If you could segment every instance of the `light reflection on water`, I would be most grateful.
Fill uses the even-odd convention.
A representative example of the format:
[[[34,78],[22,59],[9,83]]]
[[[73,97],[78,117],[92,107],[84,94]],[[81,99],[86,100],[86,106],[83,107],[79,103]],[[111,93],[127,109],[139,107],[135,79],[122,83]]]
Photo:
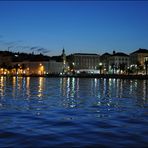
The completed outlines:
[[[4,77],[0,77],[0,96],[2,96],[3,98],[5,89],[4,87],[6,85],[4,84],[5,80],[4,82]]]
[[[70,78],[61,78],[60,81],[60,92],[63,97],[65,97],[65,102],[71,101],[71,107],[76,107],[77,105],[76,103],[79,98],[80,101],[80,99],[85,97],[86,101],[88,97],[92,97],[93,102],[94,101],[99,100],[97,104],[100,104],[100,101],[104,99],[108,99],[107,105],[110,106],[111,101],[112,103],[113,98],[130,99],[136,99],[137,101],[141,101],[138,103],[142,104],[144,100],[147,101],[148,97],[148,80],[132,80],[112,79],[88,79]]]
[[[21,146],[24,140],[32,139],[29,142],[25,143],[27,147],[35,146],[39,147],[41,143],[43,147],[52,146],[63,147],[67,146],[82,147],[98,146],[117,147],[121,145],[128,146],[128,144],[135,146],[147,145],[147,134],[146,127],[148,122],[147,118],[148,92],[148,80],[125,80],[119,79],[73,78],[55,78],[33,77],[0,77],[0,118],[1,116],[0,124],[0,147],[6,147],[8,143],[10,147]],[[1,140],[2,136],[4,140]]]
[[[42,95],[43,90],[44,78],[43,77],[39,77],[39,81],[38,92],[38,97],[41,98],[43,94]]]
[[[143,101],[147,101],[148,97],[148,80],[133,80],[111,79],[89,79],[81,78],[83,79],[77,78],[56,78],[56,79],[40,77],[39,78],[21,77],[11,77],[13,78],[0,77],[0,95],[1,99],[5,97],[10,96],[15,99],[19,97],[23,97],[26,99],[30,99],[34,98],[39,99],[47,99],[47,98],[52,96],[52,97],[56,96],[64,98],[63,99],[63,104],[67,103],[67,106],[69,103],[69,107],[75,107],[80,104],[76,104],[82,102],[80,101],[86,102],[88,97],[89,98],[91,97],[92,100],[89,99],[89,101],[94,101],[101,100],[107,98],[110,100],[109,102],[114,98],[122,98],[126,99],[129,98],[133,98],[137,100],[137,102],[142,103]]]

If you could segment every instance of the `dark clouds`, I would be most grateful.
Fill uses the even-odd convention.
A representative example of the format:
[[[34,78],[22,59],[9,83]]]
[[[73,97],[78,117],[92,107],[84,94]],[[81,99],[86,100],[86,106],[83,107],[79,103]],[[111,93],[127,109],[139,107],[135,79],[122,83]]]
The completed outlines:
[[[29,49],[40,53],[49,53],[50,51],[48,49],[41,47],[32,47]]]
[[[15,51],[20,52],[27,52],[31,51],[32,52],[46,54],[44,53],[48,53],[51,52],[47,49],[41,46],[35,46],[21,45],[22,43],[23,45],[23,41],[19,40],[15,41],[6,41],[4,40],[2,35],[0,35],[0,46],[1,44],[4,48],[10,50],[8,51],[13,51],[17,52]]]
[[[35,50],[39,47],[31,47],[30,50]]]

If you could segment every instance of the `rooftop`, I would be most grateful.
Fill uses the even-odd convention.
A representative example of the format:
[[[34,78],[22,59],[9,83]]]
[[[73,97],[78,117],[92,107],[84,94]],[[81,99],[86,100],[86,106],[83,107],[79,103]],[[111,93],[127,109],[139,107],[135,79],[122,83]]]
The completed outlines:
[[[100,56],[111,56],[111,54],[110,54],[106,52],[107,53],[105,53]]]
[[[111,56],[130,56],[126,54],[121,52],[116,52],[118,53],[115,53]]]
[[[90,53],[75,53],[72,55],[93,55],[98,56],[98,54]]]
[[[148,53],[148,50],[147,49],[143,49],[139,48],[139,49],[131,53],[131,54],[138,53]]]

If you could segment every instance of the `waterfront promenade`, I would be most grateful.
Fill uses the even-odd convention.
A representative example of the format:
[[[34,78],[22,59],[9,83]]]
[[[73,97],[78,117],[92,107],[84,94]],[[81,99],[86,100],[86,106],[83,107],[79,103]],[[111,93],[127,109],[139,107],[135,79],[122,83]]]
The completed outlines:
[[[148,75],[126,75],[112,74],[75,74],[73,75],[47,75],[47,77],[68,77],[83,78],[108,78],[123,79],[148,79]]]
[[[82,78],[106,78],[121,79],[140,79],[145,80],[143,79],[148,79],[148,75],[139,75],[131,74],[127,75],[123,74],[50,74],[42,75],[32,74],[30,75],[2,75],[0,76],[11,77],[15,76],[20,77],[67,77]]]

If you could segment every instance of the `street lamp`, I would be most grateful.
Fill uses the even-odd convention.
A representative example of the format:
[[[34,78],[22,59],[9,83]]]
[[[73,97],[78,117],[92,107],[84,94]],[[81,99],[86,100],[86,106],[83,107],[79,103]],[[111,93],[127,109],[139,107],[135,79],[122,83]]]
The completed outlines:
[[[100,74],[102,74],[103,63],[100,62],[99,65]]]
[[[76,63],[72,62],[72,69],[71,70],[74,75],[75,72],[75,64]]]
[[[40,62],[39,67],[39,73],[41,76],[44,72],[44,67]]]

